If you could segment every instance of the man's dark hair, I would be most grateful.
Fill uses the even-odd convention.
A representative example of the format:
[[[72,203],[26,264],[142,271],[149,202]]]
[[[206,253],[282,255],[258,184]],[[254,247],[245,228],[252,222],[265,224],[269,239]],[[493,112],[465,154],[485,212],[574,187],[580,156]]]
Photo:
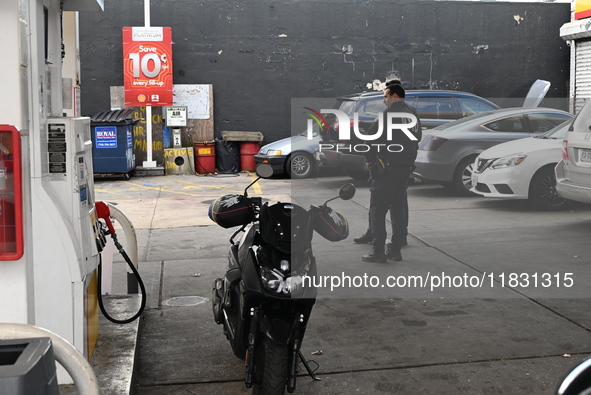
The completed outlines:
[[[392,95],[397,94],[399,98],[405,98],[405,91],[403,87],[399,84],[389,84],[391,85],[387,85],[386,89],[390,95]]]
[[[387,81],[385,86],[388,87],[392,85],[402,85],[401,80],[399,79],[393,79],[389,81]]]

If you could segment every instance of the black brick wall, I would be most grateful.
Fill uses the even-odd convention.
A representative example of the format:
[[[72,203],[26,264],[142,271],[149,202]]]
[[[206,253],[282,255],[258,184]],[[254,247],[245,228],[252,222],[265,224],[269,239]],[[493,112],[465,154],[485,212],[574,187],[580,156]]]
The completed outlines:
[[[215,135],[224,130],[262,131],[267,142],[290,135],[290,103],[292,98],[318,97],[325,98],[367,90],[366,85],[377,79],[383,81],[390,72],[398,73],[407,88],[459,89],[493,99],[524,95],[526,87],[539,77],[553,83],[548,97],[566,98],[568,93],[569,49],[559,35],[559,27],[570,20],[570,4],[394,0],[254,0],[250,1],[228,0],[151,0],[151,26],[172,26],[174,44],[173,49],[174,80],[176,84],[214,84]],[[110,108],[109,86],[123,86],[121,30],[123,26],[143,26],[143,0],[110,0],[105,2],[105,13],[80,13],[81,33],[80,37],[82,72],[82,114],[89,115]]]

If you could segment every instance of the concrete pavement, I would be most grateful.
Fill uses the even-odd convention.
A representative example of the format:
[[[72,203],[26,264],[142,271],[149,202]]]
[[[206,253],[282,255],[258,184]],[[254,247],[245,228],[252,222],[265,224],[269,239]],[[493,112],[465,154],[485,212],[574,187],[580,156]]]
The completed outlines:
[[[367,225],[369,194],[364,183],[358,183],[357,196],[349,202],[335,201],[330,206],[348,216],[352,234],[347,240],[333,244],[315,235],[314,248],[322,283],[302,349],[304,355],[319,364],[317,373],[323,380],[317,383],[304,376],[298,379],[297,394],[551,394],[564,373],[591,354],[590,270],[588,236],[591,232],[591,207],[579,205],[566,212],[537,212],[521,202],[458,197],[438,185],[418,185],[408,188],[411,217],[409,246],[404,248],[402,263],[364,264],[359,257],[371,247],[352,243],[352,236],[363,234]],[[207,218],[207,206],[221,194],[242,192],[252,179],[247,173],[236,176],[168,176],[96,181],[96,199],[115,203],[133,222],[138,234],[140,271],[148,290],[148,308],[142,317],[134,385],[137,394],[249,394],[242,383],[243,365],[232,353],[219,325],[214,324],[209,300],[212,280],[224,274],[231,230],[218,227]],[[322,173],[318,179],[297,181],[282,179],[262,180],[250,194],[261,194],[270,201],[290,199],[303,205],[318,204],[337,194],[338,188],[351,179],[332,173]],[[115,293],[125,293],[123,262],[117,258]],[[100,327],[108,334],[113,323]]]

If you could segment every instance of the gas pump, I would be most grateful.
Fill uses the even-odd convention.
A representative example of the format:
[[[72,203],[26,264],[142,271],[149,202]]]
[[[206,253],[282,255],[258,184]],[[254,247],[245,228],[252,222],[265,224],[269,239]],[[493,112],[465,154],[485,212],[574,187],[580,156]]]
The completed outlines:
[[[99,260],[100,234],[94,207],[94,191],[91,153],[90,122],[88,118],[64,118],[63,77],[77,82],[79,75],[79,61],[76,50],[78,29],[77,18],[71,11],[103,10],[103,0],[20,0],[1,3],[0,24],[4,29],[4,39],[1,44],[3,57],[14,61],[0,62],[0,73],[3,77],[3,93],[0,97],[0,124],[0,134],[0,299],[3,303],[0,313],[0,322],[33,325],[47,329],[59,335],[72,344],[89,360],[98,335],[97,279],[96,270]],[[57,370],[59,383],[72,383],[71,379],[62,368]],[[75,105],[70,114],[77,114]]]
[[[33,235],[32,255],[35,263],[32,269],[34,299],[34,324],[57,333],[64,337],[87,357],[91,355],[98,336],[97,279],[96,271],[99,261],[99,249],[104,241],[100,236],[100,224],[95,212],[90,125],[90,118],[50,118],[47,123],[38,154],[38,160],[31,178],[32,231]]]

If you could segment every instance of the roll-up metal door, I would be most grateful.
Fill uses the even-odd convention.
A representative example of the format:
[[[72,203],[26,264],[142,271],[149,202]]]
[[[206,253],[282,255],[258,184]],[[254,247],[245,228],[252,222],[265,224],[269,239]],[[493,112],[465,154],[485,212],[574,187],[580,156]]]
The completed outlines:
[[[575,75],[575,113],[577,113],[590,98],[591,100],[591,39],[576,40],[576,50],[575,54],[576,58]]]

